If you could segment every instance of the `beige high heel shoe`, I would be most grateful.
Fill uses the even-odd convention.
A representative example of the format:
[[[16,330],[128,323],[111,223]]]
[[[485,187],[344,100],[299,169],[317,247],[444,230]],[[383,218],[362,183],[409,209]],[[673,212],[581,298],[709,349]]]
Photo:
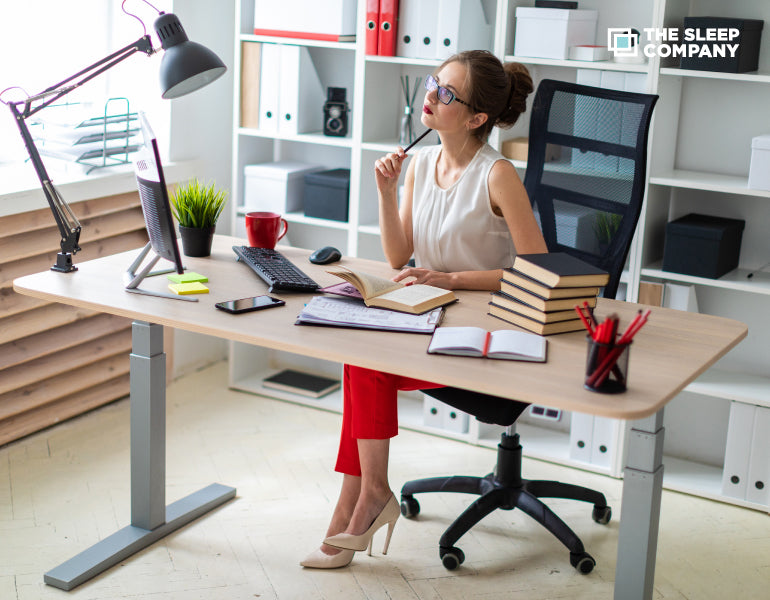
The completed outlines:
[[[352,560],[355,553],[353,550],[343,549],[337,554],[331,555],[323,552],[319,547],[299,563],[304,567],[322,569],[332,569],[347,566]]]
[[[400,515],[400,505],[393,494],[388,501],[367,531],[361,535],[357,535],[342,533],[326,538],[324,543],[334,547],[350,550],[361,551],[367,548],[367,552],[371,557],[373,535],[380,528],[387,523],[388,529],[383,551],[386,555],[394,527],[397,520]]]

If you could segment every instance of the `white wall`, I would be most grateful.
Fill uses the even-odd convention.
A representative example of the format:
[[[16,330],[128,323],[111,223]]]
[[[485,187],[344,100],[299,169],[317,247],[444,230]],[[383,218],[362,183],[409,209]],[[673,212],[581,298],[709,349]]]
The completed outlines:
[[[200,165],[197,177],[205,182],[216,181],[217,185],[229,190],[231,177],[233,89],[233,67],[235,6],[233,2],[215,2],[200,0],[174,0],[174,12],[179,18],[190,40],[203,44],[215,52],[228,67],[227,73],[208,86],[192,94],[171,101],[171,120],[169,158],[174,161],[196,159]],[[226,358],[227,346],[225,340],[177,330],[174,334],[174,363],[173,376],[177,377],[211,363]],[[230,234],[230,211],[226,209],[217,227],[218,233]]]

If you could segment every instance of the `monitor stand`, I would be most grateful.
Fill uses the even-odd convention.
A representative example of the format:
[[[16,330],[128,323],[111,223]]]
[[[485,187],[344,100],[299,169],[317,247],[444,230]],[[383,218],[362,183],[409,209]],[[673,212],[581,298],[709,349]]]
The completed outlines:
[[[125,289],[127,292],[161,297],[186,301],[197,302],[198,298],[190,297],[171,293],[140,289],[139,286],[146,276],[148,277],[175,272],[175,268],[169,268],[150,272],[161,257],[154,253],[148,263],[136,274],[136,271],[153,248],[149,241],[134,261],[129,267],[125,273],[124,278],[126,282]]]

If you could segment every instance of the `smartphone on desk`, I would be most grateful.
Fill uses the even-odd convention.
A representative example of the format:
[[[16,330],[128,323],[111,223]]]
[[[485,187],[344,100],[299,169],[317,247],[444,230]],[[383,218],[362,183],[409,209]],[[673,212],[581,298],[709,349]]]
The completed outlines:
[[[285,305],[285,301],[266,295],[259,296],[220,302],[215,304],[216,308],[230,313],[237,314],[281,306]]]

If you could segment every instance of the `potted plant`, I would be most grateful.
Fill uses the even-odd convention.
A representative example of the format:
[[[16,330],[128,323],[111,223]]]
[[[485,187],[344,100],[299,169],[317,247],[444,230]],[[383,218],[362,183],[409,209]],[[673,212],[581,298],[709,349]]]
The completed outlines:
[[[597,212],[594,223],[594,231],[598,242],[600,255],[604,255],[618,228],[622,219],[622,215],[615,213]]]
[[[182,242],[183,251],[185,255],[195,257],[210,256],[216,223],[224,208],[227,198],[227,193],[223,190],[217,190],[214,182],[205,187],[197,178],[183,185],[177,186],[171,194],[171,209],[178,223]]]

